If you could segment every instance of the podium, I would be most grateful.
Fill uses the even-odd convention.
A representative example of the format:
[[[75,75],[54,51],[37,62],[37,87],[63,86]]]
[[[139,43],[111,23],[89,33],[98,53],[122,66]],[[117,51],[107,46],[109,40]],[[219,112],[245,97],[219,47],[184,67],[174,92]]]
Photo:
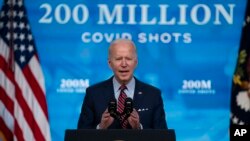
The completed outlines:
[[[129,130],[123,129],[110,129],[106,130],[86,129],[82,129],[78,130],[68,129],[67,131],[66,129],[64,140],[67,141],[174,141],[176,140],[175,131],[172,129],[167,130],[149,129],[137,130],[127,129]]]

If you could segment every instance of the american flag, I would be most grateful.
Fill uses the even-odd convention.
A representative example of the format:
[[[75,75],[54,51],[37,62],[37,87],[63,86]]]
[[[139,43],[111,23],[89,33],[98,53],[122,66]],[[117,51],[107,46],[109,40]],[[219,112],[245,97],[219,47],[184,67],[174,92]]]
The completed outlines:
[[[2,7],[0,15],[0,140],[9,141],[13,140],[24,141],[51,141],[49,122],[48,119],[48,114],[45,93],[44,79],[38,57],[34,41],[28,21],[27,15],[23,0],[5,0]]]
[[[230,125],[250,125],[250,1],[247,1],[246,11],[244,24],[242,32],[240,45],[237,64],[233,78],[232,92],[231,99],[231,112]]]

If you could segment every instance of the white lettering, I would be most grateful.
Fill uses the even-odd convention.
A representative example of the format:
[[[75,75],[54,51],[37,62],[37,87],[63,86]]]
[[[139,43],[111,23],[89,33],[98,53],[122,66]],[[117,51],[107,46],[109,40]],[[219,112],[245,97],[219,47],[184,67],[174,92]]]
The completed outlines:
[[[127,5],[128,9],[128,13],[129,11],[128,15],[129,15],[127,24],[136,24],[135,17],[135,8],[138,6],[134,5]]]
[[[235,136],[241,136],[239,129],[236,129],[234,135]]]
[[[199,4],[197,5],[196,5],[192,8],[191,13],[191,17],[192,21],[198,25],[202,25],[207,24],[211,17],[211,12],[208,6],[203,4]],[[202,21],[199,21],[197,16],[199,15],[198,12],[198,10],[201,8],[204,12],[203,17],[204,17]]]
[[[94,42],[95,43],[99,43],[105,41],[108,43],[112,42],[113,40],[121,38],[128,39],[132,40],[132,35],[129,33],[123,32],[125,33],[106,33],[96,32],[92,33],[88,32],[84,32],[81,37],[83,42],[86,43]]]
[[[183,36],[183,42],[186,43],[191,43],[192,41],[191,34],[189,33],[184,33]]]
[[[159,42],[159,34],[153,34],[155,35],[151,34],[150,34],[149,38],[148,36],[149,40],[148,38],[149,42]]]
[[[100,43],[103,39],[105,37],[103,37],[101,32],[95,32],[97,33],[93,34],[92,39],[95,43]]]
[[[88,19],[89,15],[88,8],[84,5],[80,4],[76,6],[73,10],[73,11],[72,15],[74,20],[76,24],[81,24],[85,23]],[[78,14],[79,12],[80,9],[82,13],[82,19],[80,19]]]
[[[41,5],[40,8],[40,9],[44,8],[45,10],[45,14],[40,18],[39,23],[46,23],[47,24],[52,22],[52,15],[51,17],[52,8],[50,4],[46,3],[45,3]]]
[[[169,43],[171,40],[171,35],[168,33],[163,33],[160,37],[161,41],[164,43]]]
[[[142,43],[146,43],[147,41],[146,33],[139,33],[138,36],[138,42]]]
[[[155,17],[153,18],[149,21],[148,18],[148,8],[151,6],[147,5],[140,5],[141,9],[141,19],[140,24],[147,25],[151,25],[156,24],[157,19]]]
[[[211,89],[211,80],[183,80],[182,90],[183,89]]]
[[[174,17],[169,21],[167,21],[167,14],[168,16],[167,12],[167,8],[170,6],[166,5],[159,5],[160,9],[160,18],[159,25],[174,25],[176,22],[176,18]]]
[[[225,9],[225,7],[219,4],[215,4],[216,11],[215,12],[216,16],[215,14],[215,19],[214,24],[216,25],[220,25],[221,23],[220,18],[220,14],[222,14],[225,19],[226,20],[228,24],[233,24],[233,12],[235,5],[236,4],[228,4],[229,8],[230,8],[230,12],[228,13]]]
[[[71,14],[70,16],[71,11],[68,5],[64,4],[61,4],[57,6],[55,10],[55,17],[56,21],[60,24],[65,24],[70,20]],[[65,16],[63,20],[62,17],[61,12],[63,11]]]
[[[192,7],[186,4],[178,4],[177,7],[172,6],[165,4],[159,4],[157,8],[155,6],[146,4],[140,4],[139,6],[135,4],[130,4],[126,5],[122,4],[115,4],[112,8],[107,4],[98,4],[98,19],[97,24],[103,25],[106,24],[113,24],[122,25],[124,24],[133,25],[137,24],[142,25],[179,25],[186,25],[191,23],[198,25],[204,25],[209,23],[209,22],[215,25],[221,25],[223,20],[228,24],[233,24],[234,20],[234,9],[236,5],[234,4],[222,5],[224,4],[214,4],[212,9],[210,5],[202,4],[197,4],[192,6]],[[78,4],[72,8],[67,4],[62,3],[53,7],[49,3],[45,3],[40,6],[40,9],[45,9],[44,13],[39,20],[39,23],[48,24],[53,22],[53,20],[60,24],[67,24],[71,19],[77,24],[83,24],[87,22],[89,17],[89,12],[87,6],[82,4]],[[176,13],[173,15],[172,13]],[[125,19],[125,15],[127,15]]]
[[[178,6],[180,9],[180,18],[178,24],[181,25],[186,25],[187,24],[186,17],[186,10],[188,6],[189,5],[183,4],[182,5],[178,5]]]
[[[178,32],[170,33],[166,32],[162,33],[146,33],[142,32],[144,33],[139,33],[138,36],[138,42],[141,43],[160,43],[158,42],[164,43],[168,43],[173,42],[177,43],[181,42],[186,43],[191,43],[192,39],[191,41],[191,34],[189,33],[176,33]]]
[[[124,5],[120,4],[115,5],[113,10],[112,14],[111,14],[107,5],[103,4],[98,4],[99,10],[99,19],[98,24],[113,24],[111,23],[118,24],[124,24],[123,20],[122,19],[123,16],[122,15],[123,13],[122,12]],[[114,19],[116,19],[115,22],[114,21],[113,23]]]
[[[89,79],[61,79],[60,89],[61,88],[85,88],[89,87]]]
[[[90,33],[88,32],[84,32],[82,35],[82,41],[86,43],[89,43],[91,41],[90,38]]]
[[[242,136],[245,136],[243,135],[247,133],[247,130],[245,129],[241,129]]]
[[[179,33],[173,33],[172,35],[174,36],[175,40],[175,42],[179,42],[179,37],[182,35]]]

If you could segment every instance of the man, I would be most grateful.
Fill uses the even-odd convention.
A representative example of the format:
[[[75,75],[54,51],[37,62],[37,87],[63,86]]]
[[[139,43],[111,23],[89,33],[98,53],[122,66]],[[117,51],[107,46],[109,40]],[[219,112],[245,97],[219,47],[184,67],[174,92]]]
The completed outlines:
[[[163,102],[161,96],[161,92],[159,89],[152,86],[144,83],[140,81],[133,76],[135,69],[138,63],[137,57],[136,48],[134,44],[131,40],[123,39],[117,39],[110,44],[109,50],[108,63],[110,68],[113,70],[114,76],[107,80],[89,87],[86,91],[86,95],[84,99],[80,116],[78,123],[78,129],[87,129],[85,128],[94,129],[120,129],[124,128],[141,129],[167,129],[167,126],[165,118],[165,113],[163,107]],[[134,109],[128,118],[120,117],[124,119],[122,123],[120,119],[112,117],[107,108],[109,103],[112,99],[116,99],[118,104],[117,108],[117,112],[120,113],[125,109],[122,103],[126,97],[132,98],[133,100]]]

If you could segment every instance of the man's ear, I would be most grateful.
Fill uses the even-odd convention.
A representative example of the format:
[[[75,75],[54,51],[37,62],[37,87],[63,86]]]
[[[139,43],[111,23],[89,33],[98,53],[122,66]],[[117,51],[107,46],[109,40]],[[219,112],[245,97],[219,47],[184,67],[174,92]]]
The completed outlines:
[[[111,60],[109,58],[107,61],[110,68],[112,69],[111,64]]]
[[[138,65],[138,59],[136,59],[136,68]]]

